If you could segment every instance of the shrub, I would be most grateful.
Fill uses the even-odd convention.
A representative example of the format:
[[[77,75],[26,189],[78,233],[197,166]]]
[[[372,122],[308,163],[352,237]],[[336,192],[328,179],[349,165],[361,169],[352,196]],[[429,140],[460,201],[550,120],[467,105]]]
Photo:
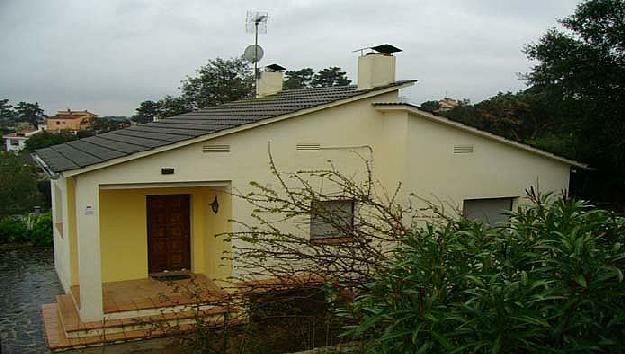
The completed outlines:
[[[33,245],[45,247],[53,245],[53,239],[52,218],[51,213],[45,213],[40,215],[31,215],[24,218],[6,217],[0,220],[0,243],[6,243],[11,242],[20,243],[31,242]]]
[[[512,216],[509,226],[495,229],[468,220],[450,220],[442,225],[429,224],[416,229],[397,250],[391,271],[379,275],[369,286],[369,291],[358,297],[344,315],[356,320],[358,325],[347,328],[346,336],[365,339],[368,353],[487,353],[530,353],[619,352],[625,344],[625,284],[622,279],[625,266],[625,219],[580,202],[535,197],[533,205],[519,208]]]
[[[0,219],[0,243],[15,242],[21,242],[25,241],[28,237],[28,231],[26,226],[24,222],[20,220],[13,217],[7,217]]]
[[[39,246],[51,246],[53,243],[53,226],[51,213],[45,213],[40,215],[36,218],[30,231],[29,239],[34,245]]]

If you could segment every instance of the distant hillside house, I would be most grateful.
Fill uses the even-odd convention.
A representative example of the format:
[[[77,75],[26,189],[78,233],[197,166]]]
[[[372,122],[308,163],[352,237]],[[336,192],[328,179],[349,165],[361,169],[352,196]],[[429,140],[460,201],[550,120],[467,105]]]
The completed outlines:
[[[457,107],[462,103],[458,100],[451,98],[446,97],[439,100],[438,101],[439,107],[436,111],[437,113],[440,112],[445,112]]]
[[[47,131],[55,133],[62,131],[66,131],[77,132],[83,130],[89,129],[92,125],[97,117],[97,115],[87,111],[88,110],[80,111],[73,111],[69,109],[65,111],[58,111],[56,115],[47,118]]]
[[[39,129],[30,128],[19,130],[16,132],[6,134],[2,136],[3,142],[4,150],[10,152],[14,152],[16,153],[23,150],[25,147],[26,141],[33,135],[43,130],[40,126]]]

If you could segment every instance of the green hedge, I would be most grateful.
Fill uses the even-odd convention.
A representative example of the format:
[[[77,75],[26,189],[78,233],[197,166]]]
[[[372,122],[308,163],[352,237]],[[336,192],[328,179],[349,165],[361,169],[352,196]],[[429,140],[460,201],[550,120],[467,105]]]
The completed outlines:
[[[31,215],[22,218],[12,217],[7,217],[0,219],[0,243],[31,243],[36,246],[51,246],[53,242],[53,228],[51,213],[45,213],[38,215]]]
[[[465,220],[451,220],[443,225],[428,225],[416,230],[397,251],[393,267],[385,274],[381,274],[370,286],[370,292],[360,296],[344,314],[357,322],[346,334],[357,339],[365,339],[369,353],[558,353],[621,352],[625,345],[625,246],[625,219],[576,201],[537,198],[534,205],[522,208],[512,215],[510,226],[500,228],[490,228],[478,223]]]

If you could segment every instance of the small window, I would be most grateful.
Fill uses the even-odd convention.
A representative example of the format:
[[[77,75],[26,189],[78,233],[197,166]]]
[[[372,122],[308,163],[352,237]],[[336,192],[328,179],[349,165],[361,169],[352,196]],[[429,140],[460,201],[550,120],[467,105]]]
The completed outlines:
[[[56,121],[56,125],[60,125],[60,121]]]
[[[323,243],[341,243],[351,239],[351,231],[354,225],[354,206],[355,204],[353,200],[331,200],[329,201],[323,201],[313,202],[311,206],[311,224],[310,233],[311,241]]]
[[[499,226],[504,225],[508,222],[509,216],[507,213],[512,210],[514,198],[507,197],[505,198],[494,198],[474,199],[466,200],[464,201],[463,212],[465,218],[472,220],[480,221],[493,226]]]

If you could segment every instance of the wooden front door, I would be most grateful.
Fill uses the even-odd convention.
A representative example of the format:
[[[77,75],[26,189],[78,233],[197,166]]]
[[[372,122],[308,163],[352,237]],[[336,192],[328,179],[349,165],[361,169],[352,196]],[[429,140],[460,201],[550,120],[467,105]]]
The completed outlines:
[[[190,270],[190,195],[151,195],[146,198],[148,243],[148,270],[150,274],[168,271]]]

